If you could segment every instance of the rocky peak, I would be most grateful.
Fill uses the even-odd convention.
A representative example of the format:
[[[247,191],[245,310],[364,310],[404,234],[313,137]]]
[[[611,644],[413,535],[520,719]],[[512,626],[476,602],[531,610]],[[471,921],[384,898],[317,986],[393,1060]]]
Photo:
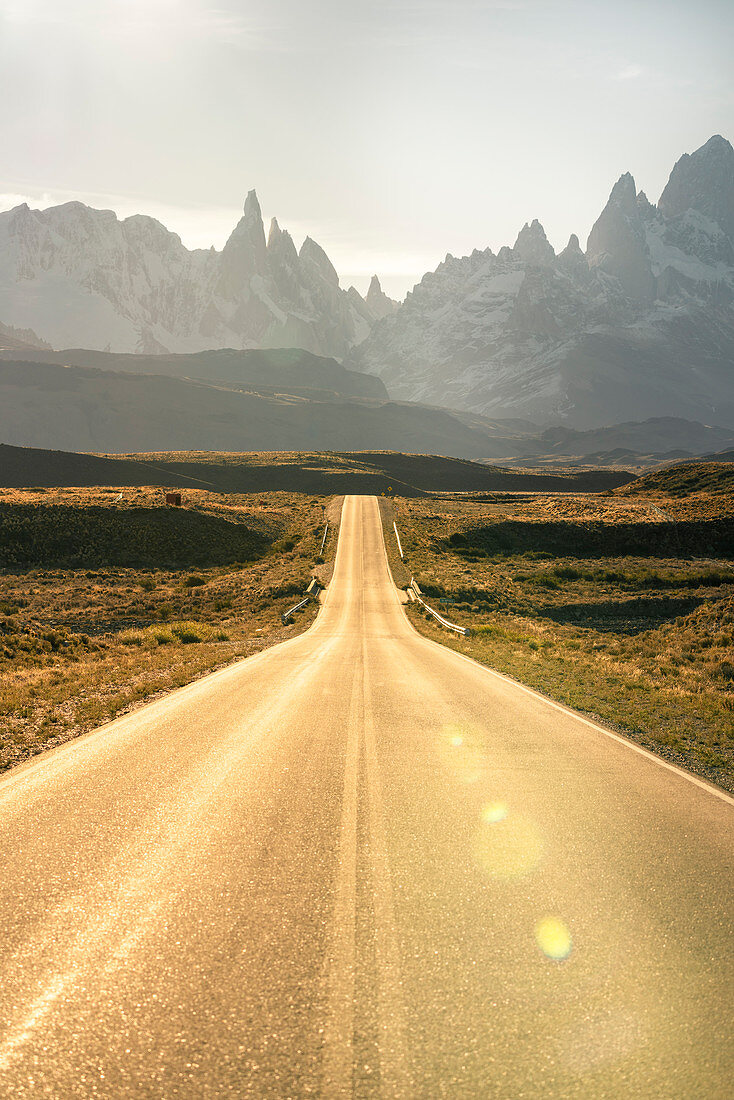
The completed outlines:
[[[628,173],[624,173],[613,187],[607,204],[591,230],[587,246],[587,259],[590,267],[596,267],[616,277],[619,281],[626,296],[632,299],[649,302],[655,297],[655,280],[653,276],[643,220],[638,202],[634,178]]]
[[[268,256],[272,267],[273,263],[284,263],[293,268],[298,266],[298,254],[289,231],[281,229],[276,219],[272,218],[267,243]]]
[[[658,205],[659,210],[668,218],[679,216],[692,208],[715,221],[734,243],[734,150],[729,142],[720,135],[714,135],[700,148],[691,154],[685,154],[678,160],[662,193]]]
[[[267,249],[260,207],[255,190],[250,190],[245,201],[243,215],[224,246],[221,259],[221,277],[218,289],[220,294],[237,297],[241,296],[243,289],[253,275],[264,275],[267,267]]]
[[[657,209],[648,199],[644,191],[640,191],[637,196],[637,206],[639,214],[643,221],[651,221],[657,214]]]
[[[398,307],[398,303],[389,298],[382,289],[379,279],[377,275],[373,275],[365,301],[372,316],[378,320],[393,313]]]
[[[588,271],[588,265],[584,254],[581,248],[578,236],[574,233],[572,233],[566,246],[558,255],[557,260],[558,264],[568,272]]]
[[[553,263],[555,256],[554,250],[548,241],[544,229],[538,220],[534,219],[531,224],[525,223],[518,236],[513,249],[515,256],[525,263],[541,266],[547,266]]]
[[[629,173],[624,173],[619,179],[613,187],[607,204],[615,204],[628,215],[633,215],[636,211],[637,198],[636,185],[633,176]]]
[[[275,247],[282,237],[283,233],[275,217],[273,217],[270,225],[267,242],[268,249]]]
[[[301,247],[299,254],[300,259],[308,269],[319,276],[328,283],[336,287],[339,285],[339,278],[337,273],[323,249],[311,237],[306,237]]]

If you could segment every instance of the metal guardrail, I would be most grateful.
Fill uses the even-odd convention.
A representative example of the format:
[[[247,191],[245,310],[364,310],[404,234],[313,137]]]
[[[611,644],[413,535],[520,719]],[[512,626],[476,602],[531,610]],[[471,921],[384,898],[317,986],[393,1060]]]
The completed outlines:
[[[471,632],[470,628],[460,626],[451,622],[434,609],[427,604],[423,598],[419,586],[412,577],[410,588],[413,591],[415,600],[420,603],[423,608],[443,626],[448,629],[454,631],[463,636],[469,636]]]
[[[329,525],[327,521],[325,528],[320,549],[318,557],[322,557],[328,530]]]
[[[282,622],[285,624],[292,614],[304,608],[310,601],[311,596],[306,596],[305,598],[281,615]]]
[[[404,560],[404,556],[399,535],[397,527],[394,521],[393,525],[396,538],[401,561]]]

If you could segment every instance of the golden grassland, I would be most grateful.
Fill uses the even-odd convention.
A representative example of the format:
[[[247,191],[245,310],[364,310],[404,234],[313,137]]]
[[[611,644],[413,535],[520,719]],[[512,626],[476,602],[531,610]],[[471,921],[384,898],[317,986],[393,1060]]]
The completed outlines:
[[[300,599],[313,573],[326,572],[336,544],[336,529],[326,544],[327,564],[316,563],[325,521],[324,501],[287,493],[223,496],[198,490],[186,493],[186,507],[166,510],[159,489],[0,490],[0,668],[0,770],[72,738],[136,706],[241,657],[245,657],[305,629],[317,612],[313,602],[288,625],[281,624],[281,613]]]
[[[414,605],[407,608],[411,619],[422,632],[614,728],[661,755],[730,790],[734,788],[734,495],[729,491],[699,491],[697,482],[673,495],[645,484],[636,496],[631,487],[595,496],[498,495],[484,502],[405,500],[383,503],[385,538],[396,583],[405,585],[414,573],[429,601],[452,620],[473,630],[469,639],[450,634]],[[407,562],[399,563],[391,524],[396,518]]]

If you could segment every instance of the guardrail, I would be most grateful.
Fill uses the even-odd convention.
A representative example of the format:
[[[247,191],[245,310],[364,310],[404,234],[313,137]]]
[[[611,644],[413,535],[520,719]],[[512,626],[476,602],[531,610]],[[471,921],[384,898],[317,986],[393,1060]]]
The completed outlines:
[[[329,525],[327,521],[325,528],[323,536],[319,553],[318,557],[322,557],[328,530]]]
[[[282,623],[285,625],[291,616],[296,612],[301,610],[313,599],[318,599],[318,595],[320,590],[320,585],[316,578],[313,578],[309,584],[307,591],[307,595],[300,601],[281,615]]]
[[[460,626],[451,622],[434,609],[428,605],[422,597],[421,591],[417,583],[412,577],[411,582],[408,590],[410,594],[412,590],[414,599],[432,616],[443,626],[447,629],[454,631],[463,636],[469,636],[471,632],[470,628]]]
[[[393,525],[396,538],[401,561],[404,560],[404,557],[400,539],[397,527],[394,521]]]
[[[305,598],[281,615],[282,622],[285,624],[291,615],[305,607],[310,601],[310,596],[306,596]]]

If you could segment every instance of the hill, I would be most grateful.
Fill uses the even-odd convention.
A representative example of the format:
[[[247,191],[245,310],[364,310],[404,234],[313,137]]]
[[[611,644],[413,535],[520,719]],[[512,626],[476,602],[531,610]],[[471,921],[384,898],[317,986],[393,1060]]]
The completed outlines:
[[[339,453],[295,452],[224,453],[210,452],[145,453],[117,457],[0,446],[0,486],[6,488],[34,487],[154,486],[233,493],[283,491],[316,494],[384,494],[414,497],[435,493],[483,493],[501,491],[601,491],[627,482],[633,476],[620,471],[576,471],[565,474],[516,471],[468,461],[432,456],[386,452]]]
[[[373,448],[485,458],[492,454],[488,434],[469,427],[445,410],[374,400],[328,395],[244,392],[225,384],[211,384],[172,377],[14,360],[0,362],[0,439],[9,444],[48,447],[72,451],[127,453],[132,451],[189,450],[257,451],[269,450]]]
[[[619,495],[634,496],[646,494],[665,495],[672,497],[683,497],[698,493],[721,495],[734,493],[734,465],[723,462],[696,462],[678,464],[646,474],[630,484],[616,490]]]
[[[280,393],[384,399],[389,397],[383,382],[374,376],[346,369],[334,359],[316,355],[299,348],[252,350],[217,349],[191,354],[167,354],[147,355],[104,352],[87,349],[70,349],[58,351],[25,347],[21,357],[10,344],[7,350],[0,348],[0,359],[8,361],[24,361],[91,368],[107,371],[166,376],[209,383],[225,383],[233,387],[267,394]]]

